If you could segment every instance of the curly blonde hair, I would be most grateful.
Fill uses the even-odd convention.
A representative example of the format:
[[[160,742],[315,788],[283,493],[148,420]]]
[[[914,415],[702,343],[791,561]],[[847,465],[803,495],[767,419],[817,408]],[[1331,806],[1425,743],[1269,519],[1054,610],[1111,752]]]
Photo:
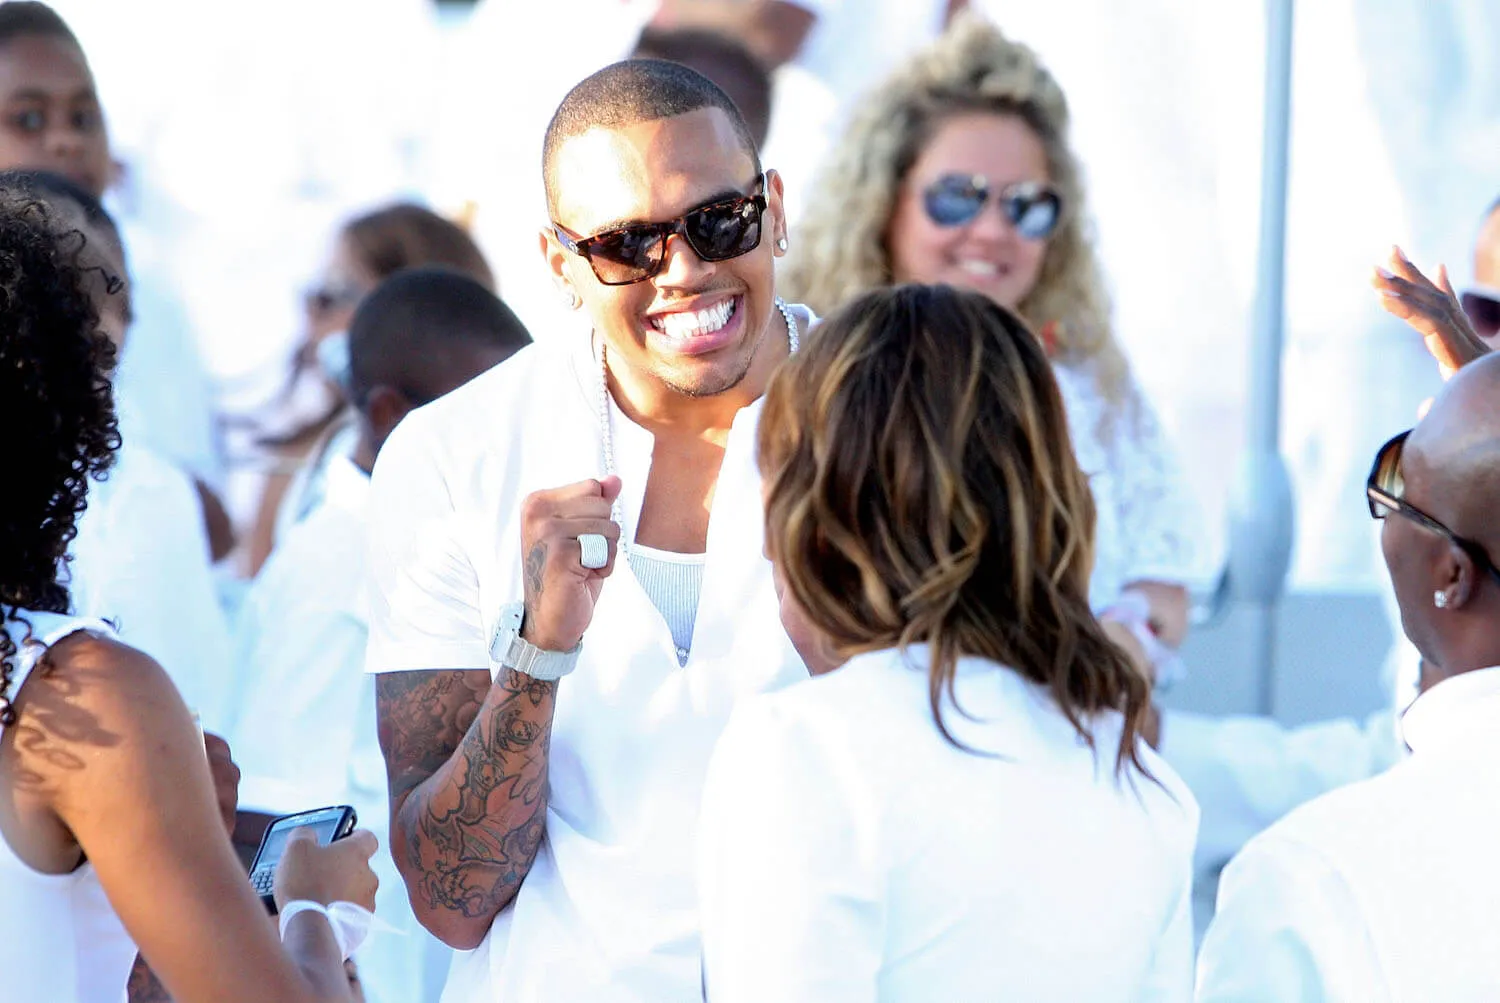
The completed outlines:
[[[1130,764],[1148,777],[1136,743],[1149,713],[1149,685],[1094,617],[1088,600],[1096,514],[1088,482],[1074,456],[1057,381],[1039,343],[1018,318],[981,294],[940,286],[906,285],[868,291],[831,315],[804,349],[783,365],[768,387],[758,431],[758,460],[766,487],[766,543],[782,581],[811,624],[841,657],[925,643],[930,648],[929,695],[936,726],[951,743],[942,704],[951,703],[958,660],[965,655],[987,658],[1046,688],[1084,742],[1094,745],[1093,716],[1115,710],[1125,719],[1114,758],[1117,771]]]
[[[1037,283],[1016,309],[1035,331],[1050,327],[1059,362],[1090,367],[1113,411],[1127,403],[1134,394],[1127,361],[1112,332],[1109,301],[1093,245],[1079,164],[1068,142],[1069,111],[1063,91],[1030,48],[1011,41],[977,13],[957,17],[947,32],[867,96],[814,184],[793,250],[778,278],[778,286],[791,299],[805,303],[820,313],[831,312],[865,291],[894,282],[886,240],[888,227],[907,173],[942,124],[955,116],[980,112],[1016,116],[1029,126],[1044,146],[1050,181],[1062,197],[1062,217],[1049,241]]]

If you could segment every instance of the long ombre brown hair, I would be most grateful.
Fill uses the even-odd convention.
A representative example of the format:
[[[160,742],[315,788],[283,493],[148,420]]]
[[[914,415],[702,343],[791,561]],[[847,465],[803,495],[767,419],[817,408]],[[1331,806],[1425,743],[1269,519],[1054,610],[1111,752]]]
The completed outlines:
[[[825,320],[775,376],[768,390],[759,427],[759,461],[766,486],[766,546],[793,598],[841,657],[926,643],[931,650],[930,699],[937,727],[952,742],[941,704],[952,701],[957,660],[964,655],[991,659],[1046,687],[1080,736],[1093,747],[1092,715],[1117,710],[1125,717],[1115,768],[1131,764],[1149,776],[1137,754],[1137,740],[1149,709],[1149,684],[1102,630],[1088,603],[1095,511],[1088,484],[1074,457],[1063,404],[1047,358],[1024,322],[981,295],[941,286],[910,285],[867,292]]]

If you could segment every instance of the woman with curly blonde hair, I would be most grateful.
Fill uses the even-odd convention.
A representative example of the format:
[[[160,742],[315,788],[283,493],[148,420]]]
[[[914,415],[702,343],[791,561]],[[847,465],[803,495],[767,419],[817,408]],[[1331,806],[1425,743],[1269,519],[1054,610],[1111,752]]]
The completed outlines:
[[[978,15],[967,15],[865,99],[814,188],[781,283],[783,290],[824,314],[869,290],[895,282],[944,283],[980,292],[1026,319],[1047,349],[1063,392],[1078,458],[1090,479],[1098,510],[1098,547],[1090,597],[1116,639],[1154,674],[1176,669],[1174,650],[1186,633],[1188,608],[1186,584],[1196,570],[1189,529],[1197,518],[1177,463],[1111,329],[1110,307],[1088,226],[1080,167],[1068,143],[1069,112],[1062,89],[1029,48],[1011,41]]]
[[[767,391],[759,428],[768,553],[775,569],[785,627],[816,678],[739,706],[711,760],[700,822],[700,890],[707,990],[712,1003],[1036,999],[1107,1001],[1188,999],[1191,987],[1190,865],[1198,815],[1191,794],[1140,737],[1149,706],[1149,685],[1094,618],[1088,599],[1093,517],[1090,490],[1070,447],[1061,396],[1039,344],[1019,320],[984,296],[947,287],[912,285],[869,292],[837,312],[780,371]]]

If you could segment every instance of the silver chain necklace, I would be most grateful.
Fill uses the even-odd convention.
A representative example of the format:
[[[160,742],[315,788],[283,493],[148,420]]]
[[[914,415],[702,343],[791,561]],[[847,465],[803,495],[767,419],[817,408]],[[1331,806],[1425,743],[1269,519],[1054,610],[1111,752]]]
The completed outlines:
[[[608,386],[607,351],[601,338],[599,356],[599,416],[606,476],[614,476],[617,472],[613,447],[612,418]],[[795,317],[784,300],[777,296],[774,302],[787,324],[789,353],[794,354],[799,350],[800,344],[798,325]],[[629,560],[629,548],[625,540],[622,504],[617,496],[612,506],[611,519],[621,527],[622,534],[617,546],[620,555]]]

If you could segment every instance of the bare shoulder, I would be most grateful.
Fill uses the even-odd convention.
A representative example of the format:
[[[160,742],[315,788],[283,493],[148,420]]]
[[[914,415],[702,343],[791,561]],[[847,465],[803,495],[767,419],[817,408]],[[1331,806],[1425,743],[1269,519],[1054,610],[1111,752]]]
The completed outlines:
[[[21,718],[34,717],[39,725],[69,723],[69,708],[122,724],[151,725],[150,717],[156,709],[179,710],[185,706],[170,679],[158,663],[148,655],[113,638],[82,629],[53,644],[17,694],[17,712]]]
[[[113,759],[144,742],[157,745],[164,735],[191,730],[191,717],[166,672],[147,654],[111,638],[82,629],[53,644],[16,694],[15,756],[19,767],[40,782],[49,777],[60,780],[67,774],[87,775],[87,766],[103,757]]]

